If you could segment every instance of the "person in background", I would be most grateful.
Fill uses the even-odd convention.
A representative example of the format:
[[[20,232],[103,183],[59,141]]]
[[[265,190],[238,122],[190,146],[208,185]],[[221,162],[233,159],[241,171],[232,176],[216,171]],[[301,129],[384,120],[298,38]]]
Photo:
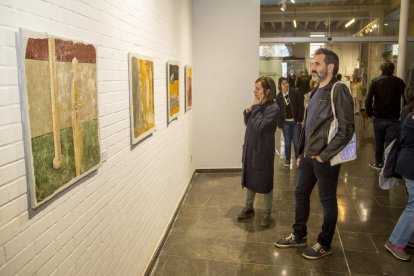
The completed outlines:
[[[373,119],[375,142],[375,162],[369,164],[370,167],[380,172],[383,166],[384,150],[388,145],[396,136],[398,130],[401,107],[401,100],[403,97],[405,86],[403,80],[395,76],[393,76],[395,67],[393,63],[389,61],[386,61],[380,65],[381,76],[374,78],[371,82],[366,99],[365,106],[366,112],[368,117]]]
[[[312,78],[319,83],[319,87],[311,92],[310,101],[305,115],[304,126],[300,135],[299,156],[297,162],[299,169],[295,192],[295,222],[292,227],[294,231],[290,235],[275,242],[276,247],[285,248],[307,246],[307,223],[310,213],[310,196],[314,187],[318,184],[319,198],[323,208],[323,222],[321,231],[315,244],[305,249],[302,254],[303,257],[312,260],[322,258],[332,253],[331,243],[334,235],[338,216],[337,189],[339,175],[341,164],[331,166],[329,161],[349,143],[355,131],[352,96],[346,85],[339,83],[333,92],[333,99],[331,99],[331,89],[337,81],[336,76],[339,66],[339,59],[336,53],[325,48],[321,48],[315,51],[313,63],[311,68]],[[334,118],[332,108],[332,101],[334,105],[338,124],[338,132],[328,144],[327,138],[331,122]]]
[[[292,70],[290,74],[288,76],[288,82],[290,87],[292,88],[296,88],[296,76],[294,71]]]
[[[405,208],[393,230],[389,239],[385,244],[385,248],[397,258],[401,260],[409,260],[409,256],[405,251],[405,247],[409,247],[414,248],[414,172],[412,163],[414,160],[414,83],[413,83],[406,89],[405,97],[407,104],[401,112],[400,124],[401,128],[400,137],[400,145],[395,170],[395,172],[404,178],[408,196],[408,201]]]
[[[351,85],[351,90],[354,103],[354,112],[355,114],[359,114],[361,107],[360,108],[360,103],[362,99],[362,85],[360,79],[356,76],[354,76]]]
[[[311,89],[309,80],[309,76],[302,70],[300,73],[299,78],[298,78],[296,86],[298,90],[301,94],[301,95],[305,95],[306,93],[310,92]]]
[[[244,122],[246,126],[242,158],[242,179],[241,181],[242,187],[246,187],[246,198],[245,207],[238,216],[238,220],[243,220],[251,217],[256,213],[253,206],[256,193],[264,194],[264,214],[261,223],[261,227],[267,227],[271,225],[272,221],[271,217],[273,193],[274,164],[275,150],[275,134],[280,114],[279,107],[275,101],[276,93],[276,86],[274,80],[269,77],[261,77],[255,81],[254,98],[254,102],[244,110]]]
[[[276,95],[276,102],[280,109],[280,119],[278,127],[282,129],[284,139],[285,149],[285,155],[286,157],[284,165],[286,167],[290,167],[291,155],[291,151],[292,143],[294,148],[295,154],[295,161],[298,157],[298,153],[299,137],[301,129],[304,113],[304,100],[302,94],[298,90],[290,88],[287,78],[281,77],[278,81],[278,87],[280,92]]]

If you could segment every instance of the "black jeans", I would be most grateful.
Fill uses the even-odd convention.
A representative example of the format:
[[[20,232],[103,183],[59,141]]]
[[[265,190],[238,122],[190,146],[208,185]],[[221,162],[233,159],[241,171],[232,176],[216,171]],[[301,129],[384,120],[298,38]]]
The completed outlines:
[[[376,146],[375,147],[375,158],[377,164],[383,164],[384,153],[385,147],[387,147],[397,135],[399,128],[399,120],[379,119],[375,118],[373,122]]]
[[[294,235],[300,238],[306,237],[307,233],[307,223],[310,212],[310,196],[316,183],[318,183],[319,195],[320,201],[323,207],[324,215],[322,229],[317,240],[325,249],[328,249],[331,245],[337,221],[338,214],[337,197],[336,193],[340,168],[340,165],[331,166],[329,162],[321,163],[309,157],[304,157],[300,163],[297,183],[295,193],[295,222],[293,225]]]

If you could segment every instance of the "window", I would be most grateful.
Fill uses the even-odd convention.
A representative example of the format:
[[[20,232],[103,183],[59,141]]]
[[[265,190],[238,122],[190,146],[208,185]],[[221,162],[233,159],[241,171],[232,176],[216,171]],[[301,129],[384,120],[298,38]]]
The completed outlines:
[[[283,44],[265,43],[267,44],[264,44],[260,45],[260,57],[264,57],[268,58],[273,57],[286,57],[290,55],[289,52],[288,48]]]
[[[315,51],[320,48],[325,48],[326,46],[326,44],[324,43],[310,43],[310,58],[313,58],[314,56]]]

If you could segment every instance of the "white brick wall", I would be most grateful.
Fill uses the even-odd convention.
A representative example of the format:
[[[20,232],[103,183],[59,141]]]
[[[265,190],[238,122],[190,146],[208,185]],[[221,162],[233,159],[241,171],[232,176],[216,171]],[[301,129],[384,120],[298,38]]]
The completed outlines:
[[[184,114],[184,64],[192,64],[192,0],[137,1],[95,0],[0,0],[0,275],[142,275],[161,240],[194,171],[194,166],[190,158],[192,154],[192,111]],[[101,151],[106,158],[96,173],[67,190],[36,212],[29,212],[24,147],[21,122],[15,35],[19,28],[26,29],[93,44],[97,46],[97,70]],[[128,51],[151,57],[154,61],[155,114],[156,130],[153,136],[131,149],[130,142],[128,64]],[[179,118],[167,127],[166,118],[166,68],[165,63],[168,59],[181,61],[180,76],[181,112]]]

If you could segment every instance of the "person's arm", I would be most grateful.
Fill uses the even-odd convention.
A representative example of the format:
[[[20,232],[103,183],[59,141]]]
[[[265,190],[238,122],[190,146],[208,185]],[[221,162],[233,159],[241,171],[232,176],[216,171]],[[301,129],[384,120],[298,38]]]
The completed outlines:
[[[246,126],[251,115],[251,110],[252,106],[248,106],[243,112],[244,118],[244,122]]]
[[[374,83],[375,82],[371,81],[367,96],[366,98],[365,105],[366,112],[368,117],[372,117],[373,115],[373,111],[372,104],[373,106]]]
[[[280,114],[279,108],[277,104],[273,104],[267,108],[263,108],[263,105],[259,104],[256,104],[252,106],[251,118],[253,127],[257,132],[262,133],[277,126],[277,125],[279,118],[279,112]]]
[[[321,161],[329,161],[347,145],[352,138],[355,131],[354,117],[353,110],[353,100],[348,88],[344,85],[338,86],[333,93],[333,98],[336,116],[338,120],[338,130],[336,134],[333,138],[319,155]]]

